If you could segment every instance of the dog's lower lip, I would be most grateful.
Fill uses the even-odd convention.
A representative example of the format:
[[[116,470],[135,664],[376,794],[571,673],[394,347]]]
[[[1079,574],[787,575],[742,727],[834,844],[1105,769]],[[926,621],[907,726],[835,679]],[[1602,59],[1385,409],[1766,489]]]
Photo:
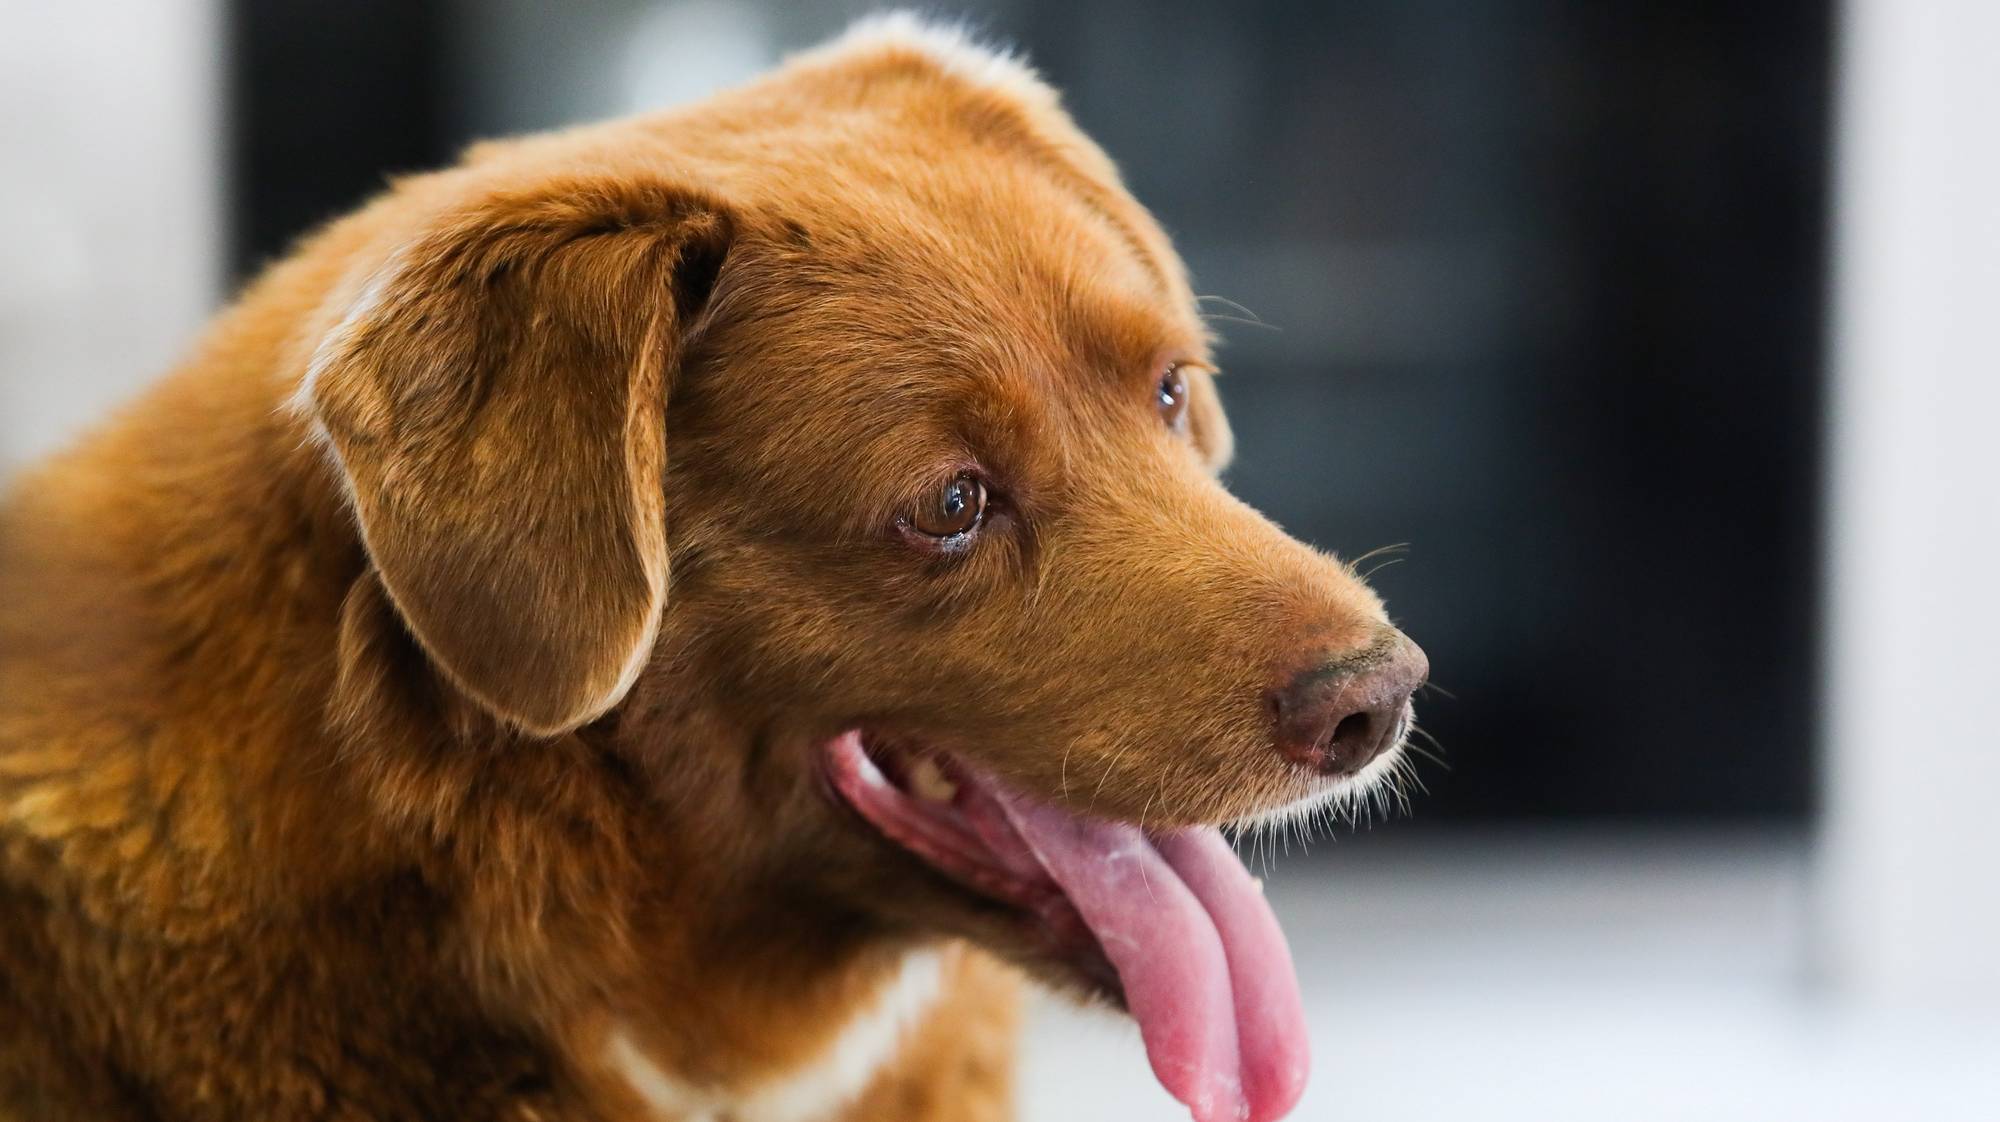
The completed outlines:
[[[1060,890],[980,857],[974,845],[944,829],[925,830],[918,819],[888,823],[865,811],[851,794],[853,782],[880,783],[905,795],[914,808],[933,808],[940,822],[964,813],[965,781],[962,773],[950,756],[898,741],[893,742],[864,735],[862,759],[827,755],[822,761],[831,797],[853,814],[870,830],[898,849],[912,854],[982,905],[1004,909],[1015,918],[1026,941],[1066,964],[1101,997],[1122,1008],[1124,991],[1101,946]]]

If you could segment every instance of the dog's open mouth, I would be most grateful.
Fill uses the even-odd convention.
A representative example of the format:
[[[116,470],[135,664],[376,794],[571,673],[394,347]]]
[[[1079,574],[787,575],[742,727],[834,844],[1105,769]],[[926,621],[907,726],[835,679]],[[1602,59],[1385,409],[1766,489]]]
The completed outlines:
[[[841,797],[886,837],[964,885],[1022,911],[1054,950],[1123,1001],[1139,1025],[1154,1073],[1199,1122],[1267,1122],[1287,1114],[1302,1092],[1308,1065],[1307,1033],[1289,950],[1259,887],[1218,831],[1210,826],[1157,834],[1126,824],[1082,816],[1012,790],[951,756],[898,749],[849,730],[823,746],[828,777]]]

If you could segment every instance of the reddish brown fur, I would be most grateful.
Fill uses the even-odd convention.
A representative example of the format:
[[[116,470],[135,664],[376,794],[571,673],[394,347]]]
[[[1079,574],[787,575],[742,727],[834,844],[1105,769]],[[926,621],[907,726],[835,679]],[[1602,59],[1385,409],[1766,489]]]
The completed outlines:
[[[1345,568],[1284,536],[1212,481],[1229,441],[1210,379],[1194,367],[1192,441],[1160,427],[1148,394],[1164,360],[1207,361],[1207,339],[1167,240],[1042,87],[968,80],[927,52],[893,44],[823,53],[693,109],[475,149],[461,167],[412,179],[314,237],[250,288],[177,372],[79,446],[20,479],[0,523],[0,1118],[619,1118],[643,1108],[603,1054],[608,1033],[629,1032],[660,1069],[693,1086],[742,1087],[808,1062],[913,947],[956,938],[1058,977],[1007,917],[879,842],[828,801],[812,765],[812,746],[854,722],[950,748],[1043,795],[1153,825],[1234,818],[1297,796],[1301,782],[1274,755],[1260,694],[1310,650],[1363,650],[1386,631],[1380,604]],[[1013,971],[955,942],[942,1003],[845,1117],[973,1122],[1007,1116]],[[1009,497],[978,551],[952,562],[920,556],[887,527],[930,488],[975,461]]]

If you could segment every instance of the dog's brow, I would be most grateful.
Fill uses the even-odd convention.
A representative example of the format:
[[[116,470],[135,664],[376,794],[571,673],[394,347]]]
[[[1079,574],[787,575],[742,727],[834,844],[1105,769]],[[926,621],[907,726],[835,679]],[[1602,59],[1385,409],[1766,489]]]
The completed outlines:
[[[1167,270],[1148,246],[1138,230],[1097,198],[1087,196],[1084,200],[1087,207],[1107,224],[1122,243],[1138,259],[1142,270],[1154,287],[1155,295],[1170,297],[1174,289]]]
[[[1171,296],[1175,290],[1171,270],[1165,265],[1141,229],[1122,213],[1118,191],[1077,166],[1057,148],[1041,137],[1025,132],[1011,138],[1017,150],[1024,152],[1095,217],[1104,222],[1118,241],[1136,257],[1155,290],[1154,295]]]

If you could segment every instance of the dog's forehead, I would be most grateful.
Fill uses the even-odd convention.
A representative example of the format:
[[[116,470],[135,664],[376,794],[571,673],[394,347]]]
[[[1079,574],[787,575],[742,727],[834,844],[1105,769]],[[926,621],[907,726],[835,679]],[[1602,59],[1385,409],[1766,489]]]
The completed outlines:
[[[780,475],[802,469],[855,482],[862,513],[881,514],[868,503],[906,499],[909,486],[976,463],[1012,488],[1052,494],[1101,451],[1126,445],[1115,433],[1151,433],[1150,386],[1167,360],[1206,355],[1202,324],[1174,276],[1143,258],[1128,235],[1086,202],[1030,170],[977,153],[948,159],[944,171],[888,184],[851,180],[809,209],[777,209],[768,242],[752,249],[719,311],[715,361],[734,365],[738,376],[705,380],[705,398],[721,408],[707,423],[749,439],[734,448]]]
[[[742,216],[748,238],[720,295],[712,353],[758,376],[721,380],[712,390],[735,430],[767,432],[789,462],[851,463],[856,432],[866,432],[871,462],[908,466],[945,447],[979,458],[1019,458],[1063,435],[1151,416],[1115,403],[1143,403],[1161,364],[1173,358],[1206,359],[1209,341],[1179,260],[1153,218],[1128,194],[1109,159],[1069,120],[1049,87],[1011,63],[987,72],[908,44],[888,43],[803,59],[769,79],[681,112],[635,123],[633,138],[670,156],[677,173],[709,185]]]
[[[817,321],[874,348],[1029,380],[1061,383],[1098,374],[1120,381],[1138,375],[1170,351],[1190,357],[1203,346],[1201,322],[1174,275],[1135,248],[1132,238],[1101,214],[1048,183],[968,160],[963,182],[920,185],[891,210],[859,214],[822,211],[797,223],[805,235],[793,261],[830,307],[845,307],[851,314]]]
[[[801,57],[765,80],[658,122],[676,149],[703,153],[708,172],[735,198],[779,225],[787,268],[823,294],[844,294],[876,302],[855,326],[889,325],[898,340],[947,333],[1017,350],[1009,369],[1145,365],[1157,349],[1201,353],[1207,341],[1183,268],[1160,227],[1125,189],[1113,164],[1064,112],[1054,91],[1020,61],[942,29],[893,18],[863,26],[844,40]]]

